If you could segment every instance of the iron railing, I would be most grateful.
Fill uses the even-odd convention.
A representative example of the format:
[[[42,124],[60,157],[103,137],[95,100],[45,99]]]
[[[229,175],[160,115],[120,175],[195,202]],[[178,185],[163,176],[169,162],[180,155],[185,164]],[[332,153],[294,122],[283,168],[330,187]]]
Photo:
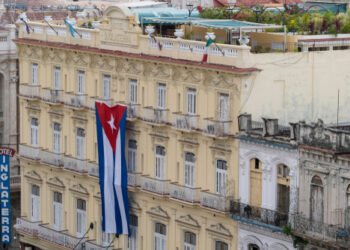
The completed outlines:
[[[288,213],[283,212],[275,210],[268,209],[260,207],[254,206],[237,201],[233,201],[231,205],[231,211],[233,218],[242,221],[242,220],[247,222],[252,221],[256,221],[255,222],[267,224],[279,227],[287,226],[289,221]]]

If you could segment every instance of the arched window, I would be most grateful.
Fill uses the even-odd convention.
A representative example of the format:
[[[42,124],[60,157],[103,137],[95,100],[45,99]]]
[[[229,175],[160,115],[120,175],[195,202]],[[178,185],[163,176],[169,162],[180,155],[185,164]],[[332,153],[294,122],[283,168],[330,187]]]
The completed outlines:
[[[259,246],[255,244],[249,244],[248,246],[248,250],[260,250]]]
[[[310,217],[312,221],[317,222],[323,222],[323,194],[323,184],[322,180],[319,176],[315,175],[311,181],[310,194],[311,205],[310,203]]]
[[[184,250],[195,250],[196,248],[196,235],[194,233],[190,232],[188,232],[188,231],[184,233]]]
[[[228,250],[228,244],[224,242],[220,241],[216,241],[215,244],[215,250]]]
[[[250,160],[250,205],[258,207],[260,207],[262,202],[262,163],[258,158],[254,158]]]

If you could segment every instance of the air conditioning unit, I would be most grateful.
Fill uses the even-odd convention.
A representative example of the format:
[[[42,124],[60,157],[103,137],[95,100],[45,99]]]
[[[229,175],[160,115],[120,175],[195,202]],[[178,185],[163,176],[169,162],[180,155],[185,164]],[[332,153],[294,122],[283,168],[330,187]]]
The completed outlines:
[[[207,125],[207,132],[210,134],[214,134],[215,132],[215,126],[213,125]]]

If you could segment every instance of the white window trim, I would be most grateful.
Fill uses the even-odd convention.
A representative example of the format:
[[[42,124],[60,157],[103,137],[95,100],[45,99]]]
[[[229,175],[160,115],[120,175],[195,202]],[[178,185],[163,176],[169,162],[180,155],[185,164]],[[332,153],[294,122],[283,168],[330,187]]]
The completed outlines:
[[[85,92],[85,86],[86,76],[86,72],[82,70],[78,70],[77,73],[77,94],[84,94]]]
[[[56,90],[60,90],[61,88],[61,68],[57,66],[54,67],[53,85],[53,89]]]
[[[102,82],[103,80],[102,89],[102,93],[103,99],[108,100],[111,98],[111,75],[105,74],[103,74],[102,79],[103,79]]]
[[[137,95],[138,85],[138,81],[135,79],[129,79],[129,103],[132,104],[137,104],[137,99],[138,101]]]

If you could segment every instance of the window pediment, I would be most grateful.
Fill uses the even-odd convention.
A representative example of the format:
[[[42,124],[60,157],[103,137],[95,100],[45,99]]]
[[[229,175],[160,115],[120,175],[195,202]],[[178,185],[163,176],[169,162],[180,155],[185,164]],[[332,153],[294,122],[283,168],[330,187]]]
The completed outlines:
[[[224,226],[220,223],[216,223],[218,224],[213,224],[208,227],[207,229],[208,231],[213,233],[219,236],[223,236],[230,237],[231,239],[232,235],[231,232]]]
[[[65,188],[65,186],[63,182],[64,181],[62,181],[57,177],[52,177],[54,178],[50,178],[47,182],[49,184],[57,187],[64,188]]]
[[[37,172],[33,170],[28,172],[25,174],[25,177],[29,178],[33,180],[40,181],[41,183],[42,179],[41,177]]]
[[[73,185],[70,189],[71,191],[86,195],[89,195],[88,189],[81,184],[75,184],[77,185]]]
[[[162,217],[166,219],[170,219],[170,217],[166,211],[159,206],[155,207],[153,207],[149,209],[150,210],[146,212],[149,213],[151,215],[158,217]]]
[[[183,215],[185,216],[180,216],[176,221],[181,224],[183,224],[187,226],[191,226],[196,228],[200,228],[200,225],[197,220],[196,220],[190,215]]]

